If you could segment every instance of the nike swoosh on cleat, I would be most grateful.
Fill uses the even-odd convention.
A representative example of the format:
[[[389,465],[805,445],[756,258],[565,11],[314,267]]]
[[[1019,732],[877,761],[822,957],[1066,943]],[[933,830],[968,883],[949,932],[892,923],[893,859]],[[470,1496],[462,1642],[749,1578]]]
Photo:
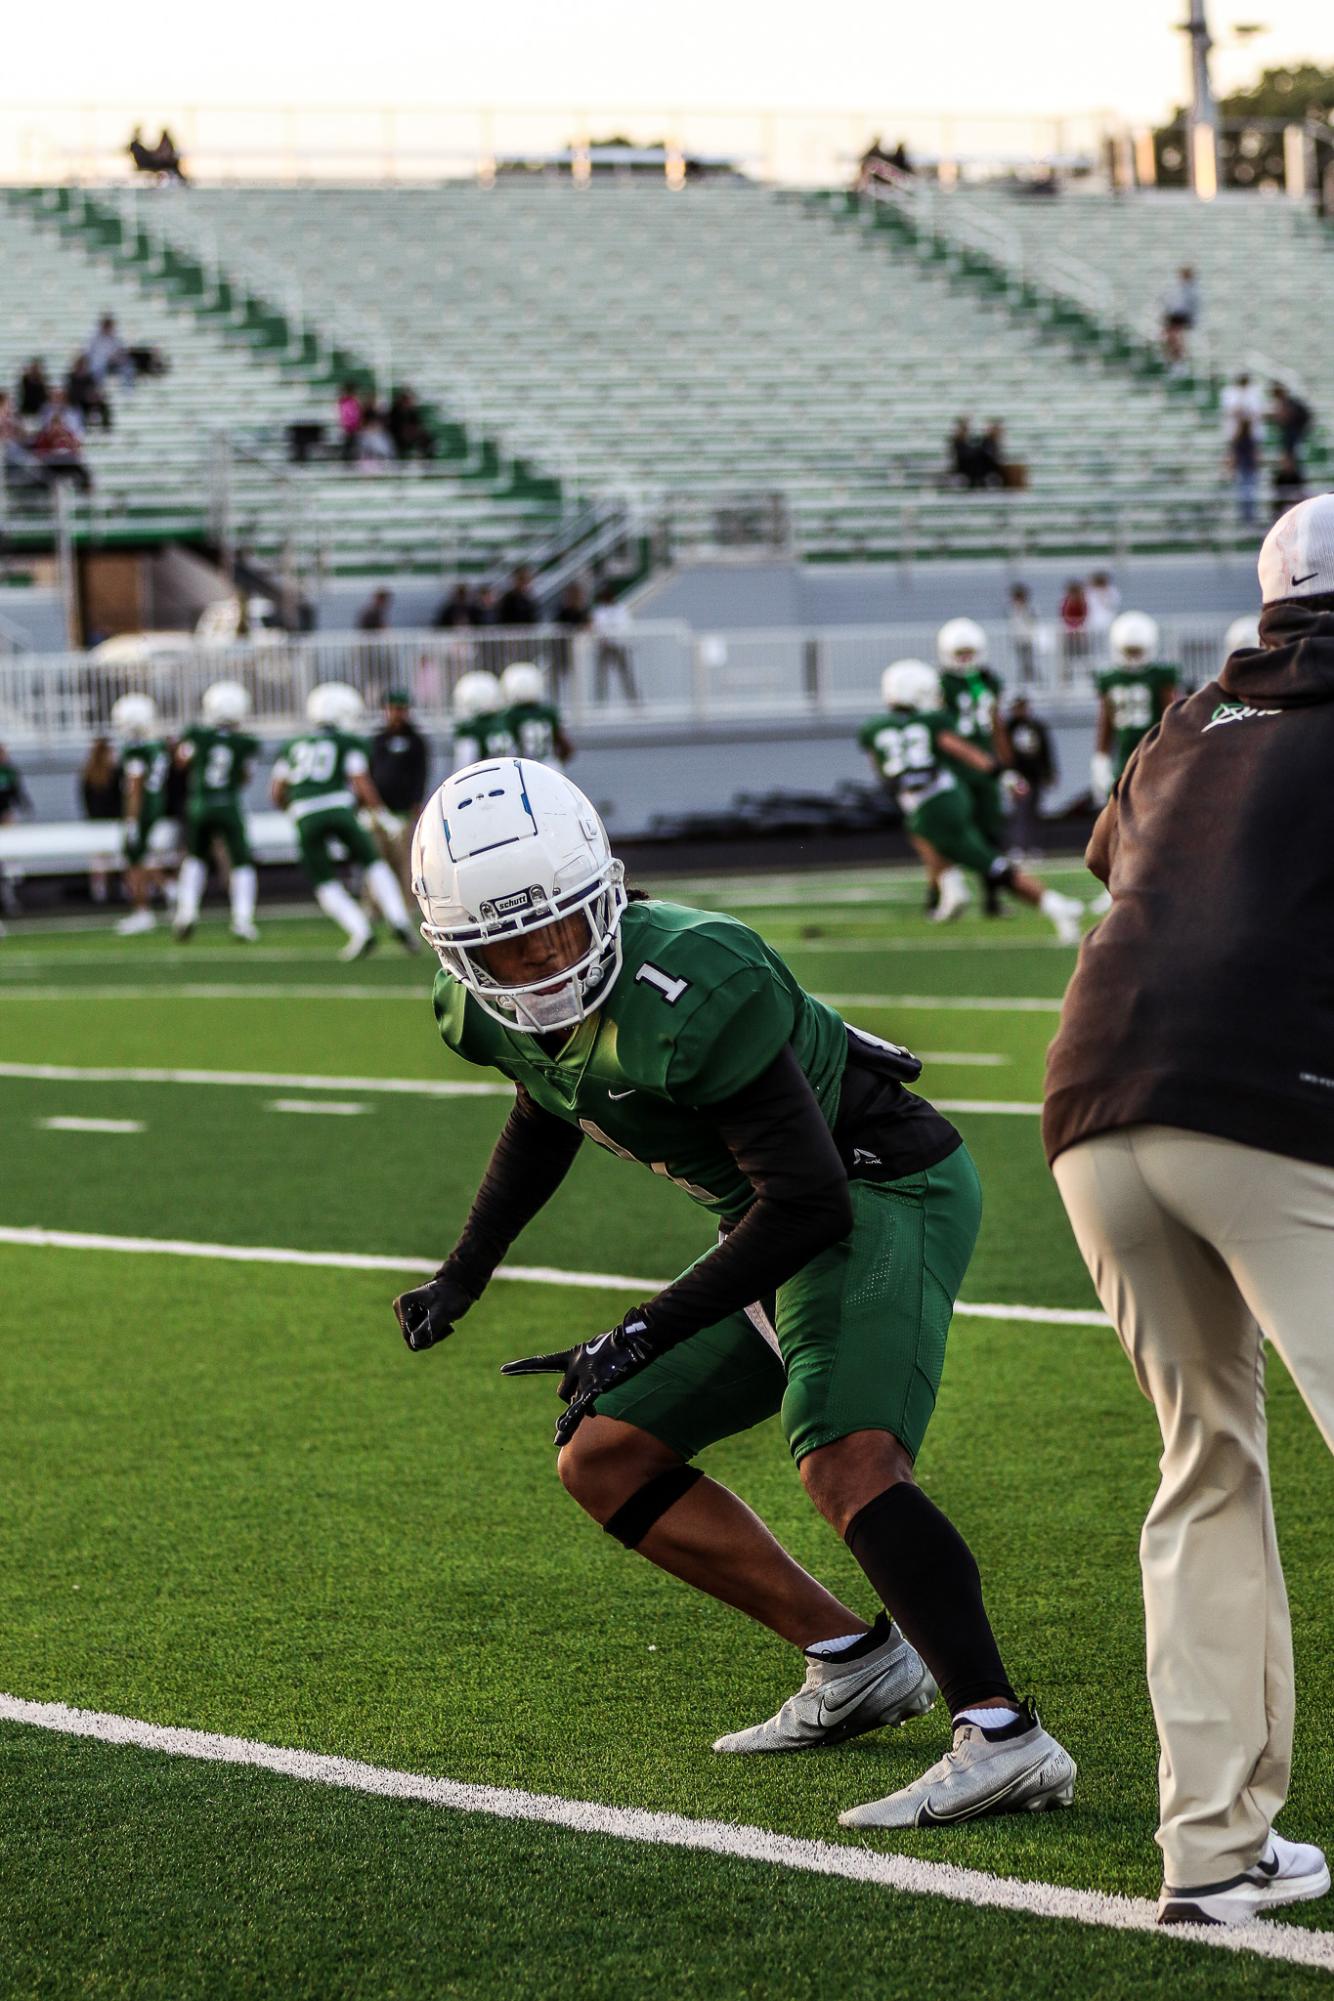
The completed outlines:
[[[917,1825],[939,1824],[944,1825],[968,1818],[978,1817],[990,1811],[1003,1802],[1038,1771],[1045,1760],[1045,1756],[1033,1766],[1020,1773],[983,1800],[974,1802],[955,1813],[938,1813],[932,1809],[929,1796],[918,1810]]]
[[[1262,1880],[1266,1881],[1271,1880],[1278,1875],[1282,1864],[1276,1855],[1271,1861],[1267,1862],[1262,1859],[1257,1862],[1250,1873],[1253,1877],[1258,1876]]]

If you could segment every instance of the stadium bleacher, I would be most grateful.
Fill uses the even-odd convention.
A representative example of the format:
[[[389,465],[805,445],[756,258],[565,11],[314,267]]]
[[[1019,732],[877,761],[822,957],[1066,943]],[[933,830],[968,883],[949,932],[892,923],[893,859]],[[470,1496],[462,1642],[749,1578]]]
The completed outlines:
[[[773,496],[793,551],[824,559],[1222,546],[1239,540],[1222,480],[1215,424],[1205,408],[1057,336],[1046,319],[836,209],[733,182],[666,189],[636,185],[579,188],[534,177],[483,188],[201,188],[146,204],[130,190],[101,192],[97,212],[119,212],[127,242],[110,244],[63,211],[6,212],[2,227],[57,352],[81,337],[99,308],[150,323],[175,365],[121,432],[92,448],[98,488],[159,521],[200,517],[201,431],[331,418],[330,380],[263,345],[209,296],[156,300],[152,259],[132,264],[142,219],[221,283],[256,259],[291,274],[309,316],[355,327],[392,353],[394,375],[498,452],[494,468],[399,467],[373,482],[340,468],[232,466],[241,540],[262,555],[292,539],[328,573],[475,567],[517,550],[561,518],[557,501],[515,490],[515,463],[551,476],[565,499],[612,494],[671,524],[670,547],[722,540],[738,499]],[[1009,451],[1027,470],[1024,490],[963,494],[944,487],[945,436],[960,413],[1004,420]]]

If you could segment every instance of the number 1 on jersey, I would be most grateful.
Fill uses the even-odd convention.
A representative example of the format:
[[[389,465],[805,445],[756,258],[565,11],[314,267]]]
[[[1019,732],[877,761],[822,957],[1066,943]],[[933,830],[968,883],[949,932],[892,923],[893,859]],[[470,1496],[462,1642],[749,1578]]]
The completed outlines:
[[[675,1005],[687,989],[689,982],[683,979],[674,979],[652,963],[643,963],[634,974],[635,983],[649,984],[662,994],[668,1004]]]

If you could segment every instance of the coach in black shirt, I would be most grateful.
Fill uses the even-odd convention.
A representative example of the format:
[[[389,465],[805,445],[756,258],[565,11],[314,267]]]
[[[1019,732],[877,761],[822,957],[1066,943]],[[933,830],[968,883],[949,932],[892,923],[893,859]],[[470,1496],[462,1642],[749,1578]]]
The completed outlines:
[[[1272,1831],[1288,1790],[1294,1714],[1291,1632],[1271,1506],[1264,1398],[1264,1340],[1277,1347],[1326,1440],[1334,1445],[1334,494],[1304,501],[1273,526],[1260,553],[1260,647],[1232,654],[1217,681],[1171,707],[1138,746],[1095,828],[1086,860],[1112,894],[1110,911],[1085,941],[1048,1062],[1043,1138],[1077,1241],[1162,1430],[1161,1482],[1140,1539],[1149,1682],[1161,1748],[1159,1842],[1166,1866],[1160,1922],[1230,1922],[1327,1892],[1331,1880],[1322,1851]]]
[[[372,740],[370,751],[371,778],[385,806],[404,823],[392,834],[377,829],[380,845],[410,894],[410,849],[412,832],[427,794],[430,758],[428,742],[412,720],[410,698],[405,689],[391,689],[385,699],[385,724]]]

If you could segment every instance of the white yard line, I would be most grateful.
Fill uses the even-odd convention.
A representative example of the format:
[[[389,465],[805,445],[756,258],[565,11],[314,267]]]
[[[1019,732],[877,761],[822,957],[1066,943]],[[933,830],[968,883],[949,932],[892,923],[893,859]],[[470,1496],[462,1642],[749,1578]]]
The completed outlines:
[[[282,1098],[269,1101],[268,1110],[286,1114],[342,1116],[353,1116],[364,1114],[369,1109],[365,1104],[353,1101],[328,1099],[321,1101]]]
[[[983,996],[967,997],[953,995],[822,993],[816,996],[826,1004],[840,1009],[862,1007],[886,1009],[908,1009],[1059,1014],[1063,1004],[1060,998]]]
[[[429,1005],[429,991],[400,985],[342,985],[271,983],[125,985],[18,987],[11,991],[0,985],[0,1002],[66,1002],[77,1006],[91,1000],[251,1000],[408,1001],[424,1009]],[[1062,1004],[1060,998],[892,994],[820,994],[815,997],[836,1008],[910,1009],[1059,1014]]]
[[[933,1098],[932,1102],[940,1111],[948,1113],[966,1113],[990,1115],[1010,1115],[1039,1116],[1043,1108],[1039,1102]]]
[[[34,1124],[47,1130],[69,1132],[105,1134],[135,1134],[143,1132],[146,1128],[142,1121],[74,1116],[53,1116],[35,1120]]]
[[[466,1097],[513,1096],[513,1086],[507,1083],[442,1079],[385,1078],[237,1071],[219,1071],[182,1068],[75,1066],[0,1062],[0,1078],[46,1082],[118,1082],[308,1090],[333,1090],[449,1098]]]
[[[31,1226],[0,1226],[0,1245],[187,1257],[246,1264],[294,1265],[313,1268],[409,1273],[437,1271],[438,1260],[399,1255],[369,1254],[236,1245],[70,1231]],[[501,1265],[495,1274],[496,1279],[600,1290],[622,1290],[647,1295],[664,1289],[669,1280],[539,1266]],[[960,1301],[954,1309],[957,1315],[999,1320],[1071,1326],[1104,1327],[1110,1324],[1099,1311],[1005,1304],[971,1304]]]
[[[0,1694],[0,1720],[159,1754],[264,1770],[289,1779],[511,1821],[532,1822],[601,1837],[719,1855],[737,1860],[870,1884],[900,1894],[939,1897],[955,1903],[1115,1930],[1154,1933],[1166,1945],[1194,1943],[1334,1973],[1334,1934],[1263,1920],[1244,1927],[1157,1927],[1152,1902],[910,1858],[857,1844],[790,1837],[765,1828],[437,1778],[308,1751]]]

